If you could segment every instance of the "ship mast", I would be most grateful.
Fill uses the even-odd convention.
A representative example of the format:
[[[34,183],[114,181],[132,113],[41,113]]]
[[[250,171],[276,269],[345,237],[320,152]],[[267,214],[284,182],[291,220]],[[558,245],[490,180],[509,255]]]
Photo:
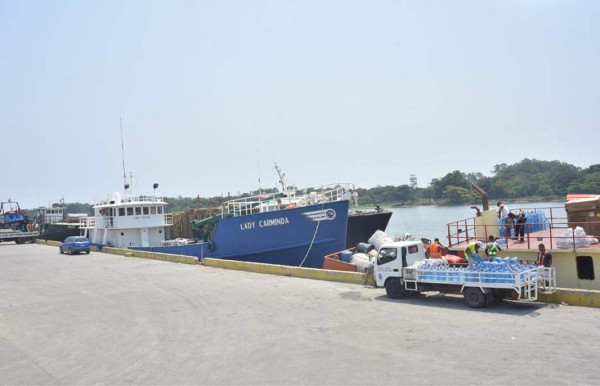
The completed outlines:
[[[124,149],[123,133],[122,124],[122,120],[120,117],[121,140],[122,148],[122,164],[123,168],[124,184],[125,196],[127,196],[127,191],[129,187],[129,185],[126,178],[127,178],[125,168]]]
[[[285,174],[277,164],[276,162],[275,164],[275,168],[278,174],[279,178],[279,182],[281,183],[282,187],[282,193],[287,195],[288,194],[287,185],[285,177]]]

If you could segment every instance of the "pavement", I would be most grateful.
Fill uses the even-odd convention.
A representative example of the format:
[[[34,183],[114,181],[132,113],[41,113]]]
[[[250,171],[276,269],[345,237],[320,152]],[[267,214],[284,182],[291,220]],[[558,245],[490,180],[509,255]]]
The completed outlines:
[[[94,251],[89,255],[60,255],[57,247],[34,244],[0,243],[0,384],[139,384],[284,385],[511,384],[600,384],[596,362],[600,355],[599,308],[503,301],[478,310],[467,308],[461,296],[429,293],[402,300],[387,299],[384,290],[361,285],[271,275],[119,256]]]

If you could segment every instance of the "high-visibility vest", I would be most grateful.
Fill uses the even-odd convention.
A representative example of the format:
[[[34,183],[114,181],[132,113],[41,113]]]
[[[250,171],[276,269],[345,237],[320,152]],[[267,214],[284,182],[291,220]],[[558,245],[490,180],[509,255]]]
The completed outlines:
[[[472,256],[476,253],[475,249],[475,245],[477,245],[477,242],[471,242],[473,243],[469,243],[465,249],[465,258],[468,262],[469,261],[471,256]]]
[[[498,246],[497,242],[493,241],[495,242],[490,243],[492,244],[488,247],[488,254],[491,256],[496,256],[498,251]]]

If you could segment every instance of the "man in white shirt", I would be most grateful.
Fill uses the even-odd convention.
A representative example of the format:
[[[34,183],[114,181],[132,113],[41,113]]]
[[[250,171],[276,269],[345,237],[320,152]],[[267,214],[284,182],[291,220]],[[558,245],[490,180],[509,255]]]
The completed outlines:
[[[513,222],[513,220],[510,215],[510,211],[506,205],[499,201],[498,203],[497,201],[498,211],[498,217],[505,225],[505,238],[508,239],[511,237],[511,230]]]

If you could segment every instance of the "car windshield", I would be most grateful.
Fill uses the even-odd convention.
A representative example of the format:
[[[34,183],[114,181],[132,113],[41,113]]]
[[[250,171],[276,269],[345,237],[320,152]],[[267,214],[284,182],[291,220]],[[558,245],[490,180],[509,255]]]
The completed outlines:
[[[74,240],[74,242],[85,242],[89,240],[85,237],[76,237]]]

